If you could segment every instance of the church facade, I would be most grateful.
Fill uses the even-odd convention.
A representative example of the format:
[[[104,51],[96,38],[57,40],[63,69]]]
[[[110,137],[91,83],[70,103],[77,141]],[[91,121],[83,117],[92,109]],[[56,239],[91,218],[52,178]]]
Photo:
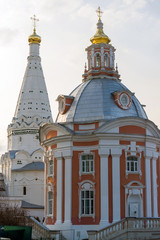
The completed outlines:
[[[82,83],[77,87],[68,95],[59,95],[57,99],[59,106],[59,112],[55,123],[47,123],[40,127],[40,141],[45,153],[44,157],[45,165],[45,223],[48,228],[54,230],[75,230],[75,239],[80,239],[87,238],[87,230],[99,230],[126,217],[135,217],[139,218],[150,217],[160,217],[160,164],[159,160],[160,132],[156,125],[148,119],[143,107],[134,94],[125,86],[121,82],[117,66],[115,66],[115,48],[111,45],[109,37],[103,33],[103,26],[99,10],[99,19],[97,25],[97,32],[91,39],[91,45],[86,48],[88,63],[84,71]]]
[[[6,196],[20,198],[23,207],[29,210],[29,215],[36,216],[42,219],[44,215],[44,173],[43,150],[39,142],[39,126],[44,123],[51,123],[52,119],[49,101],[41,63],[41,59],[39,55],[39,50],[41,39],[41,37],[36,34],[36,30],[34,25],[33,34],[28,37],[29,47],[29,55],[27,59],[27,65],[24,77],[20,91],[14,116],[11,123],[8,127],[7,131],[8,143],[8,148],[6,153],[2,155],[0,163],[6,187]],[[35,15],[33,20],[36,21]]]

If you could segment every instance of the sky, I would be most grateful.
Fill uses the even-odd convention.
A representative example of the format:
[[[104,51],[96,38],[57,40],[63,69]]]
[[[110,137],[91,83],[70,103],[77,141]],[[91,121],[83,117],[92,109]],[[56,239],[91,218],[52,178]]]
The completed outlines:
[[[30,18],[35,14],[39,21],[37,24],[37,34],[41,36],[42,40],[40,48],[40,54],[53,117],[55,121],[58,110],[58,104],[55,100],[59,94],[63,94],[67,95],[78,85],[82,82],[82,75],[84,71],[84,66],[87,59],[85,48],[91,44],[89,39],[96,33],[96,24],[98,20],[96,9],[100,6],[103,12],[102,19],[104,26],[104,32],[108,35],[111,40],[111,44],[116,48],[116,60],[121,77],[122,83],[132,91],[142,104],[146,105],[145,109],[149,119],[155,123],[160,128],[160,44],[160,0],[26,0],[0,0],[0,86],[0,155],[7,151],[7,127],[11,122],[13,117],[27,62],[27,58],[29,51],[28,40],[28,36],[32,34],[33,24]]]

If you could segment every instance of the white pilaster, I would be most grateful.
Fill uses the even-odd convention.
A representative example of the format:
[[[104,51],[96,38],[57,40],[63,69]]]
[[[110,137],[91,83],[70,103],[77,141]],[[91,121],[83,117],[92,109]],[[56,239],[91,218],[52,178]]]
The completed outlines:
[[[60,158],[56,158],[57,160],[57,219],[56,224],[61,224],[62,222],[62,158],[58,157]]]
[[[153,197],[153,217],[158,217],[158,211],[157,200],[158,202],[157,196],[158,198],[157,193],[157,176],[156,161],[158,156],[158,152],[157,154],[156,152],[155,155],[157,155],[157,156],[155,156],[153,157],[152,162],[152,185],[153,183],[152,187],[153,191],[152,193]]]
[[[100,166],[101,172],[100,170],[101,182],[101,220],[100,224],[103,226],[107,226],[109,220],[109,216],[108,211],[109,211],[108,206],[108,177],[105,176],[108,176],[108,163],[109,149],[104,148],[106,149],[101,149],[99,150],[100,160]]]
[[[146,154],[145,163],[145,176],[146,180],[145,178],[146,186],[146,217],[150,217],[152,216],[151,207],[151,175],[150,166],[151,152],[148,151]]]
[[[120,219],[120,160],[121,150],[119,149],[113,149],[112,151],[111,149],[112,161],[112,175],[113,193],[113,222],[119,221]]]
[[[64,223],[68,225],[69,224],[71,224],[71,214],[72,198],[72,170],[71,172],[72,166],[72,157],[70,156],[71,157],[66,157],[65,160],[65,216]]]

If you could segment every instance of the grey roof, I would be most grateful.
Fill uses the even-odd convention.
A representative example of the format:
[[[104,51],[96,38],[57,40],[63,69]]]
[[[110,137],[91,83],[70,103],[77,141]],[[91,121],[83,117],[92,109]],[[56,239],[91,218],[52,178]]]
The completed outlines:
[[[38,209],[44,209],[44,206],[35,204],[32,204],[23,200],[22,199],[22,203],[21,207],[24,208]]]
[[[22,167],[22,168],[14,169],[11,171],[39,171],[39,170],[43,171],[44,169],[44,163],[42,162],[34,162],[30,163]]]
[[[64,114],[59,114],[56,121],[60,123],[66,122],[86,122],[98,120],[109,120],[118,118],[123,117],[137,117],[147,119],[147,116],[142,106],[138,100],[133,94],[132,99],[132,105],[128,110],[124,110],[118,107],[115,103],[112,93],[116,91],[121,91],[125,90],[130,91],[118,80],[113,79],[109,78],[97,79],[93,79],[85,82],[80,85],[69,95],[74,96],[74,100],[69,110]]]

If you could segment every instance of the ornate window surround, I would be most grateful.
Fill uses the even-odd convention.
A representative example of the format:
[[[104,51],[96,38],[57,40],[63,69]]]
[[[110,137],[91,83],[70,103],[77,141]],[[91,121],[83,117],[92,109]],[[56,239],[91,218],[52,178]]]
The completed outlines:
[[[95,218],[95,187],[94,185],[96,184],[91,181],[87,180],[84,181],[78,184],[79,186],[79,220],[82,217],[90,217]],[[88,214],[82,213],[82,200],[84,203],[84,209],[85,207],[85,203],[88,199],[89,203],[89,212]],[[85,193],[88,192],[89,192],[89,198],[86,198]],[[82,196],[82,192],[84,193]]]

